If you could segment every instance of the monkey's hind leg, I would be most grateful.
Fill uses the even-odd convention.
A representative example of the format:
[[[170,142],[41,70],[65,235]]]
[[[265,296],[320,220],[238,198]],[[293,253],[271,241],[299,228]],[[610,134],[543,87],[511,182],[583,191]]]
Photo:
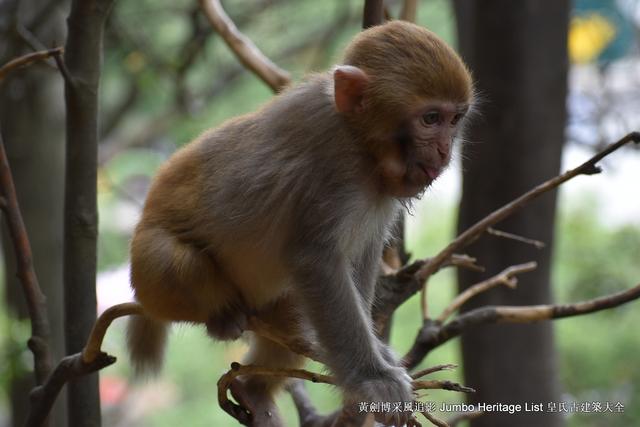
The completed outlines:
[[[252,412],[253,421],[252,425],[263,427],[284,427],[285,423],[281,417],[275,402],[274,397],[285,382],[286,377],[256,376],[239,377],[231,387],[232,393],[237,400],[248,405],[248,410]],[[304,361],[303,357],[272,341],[250,332],[250,348],[249,352],[243,361],[244,364],[256,365],[274,368],[300,368]]]

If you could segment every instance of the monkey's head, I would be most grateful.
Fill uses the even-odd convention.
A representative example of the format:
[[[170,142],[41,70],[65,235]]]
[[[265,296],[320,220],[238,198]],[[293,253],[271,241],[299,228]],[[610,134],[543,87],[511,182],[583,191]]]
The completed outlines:
[[[346,49],[343,65],[336,67],[333,72],[335,105],[366,146],[375,163],[382,190],[393,197],[413,197],[421,193],[442,171],[449,163],[453,139],[459,131],[473,100],[472,78],[467,68],[455,51],[433,33],[419,26],[401,21],[395,21],[365,30],[357,36]]]

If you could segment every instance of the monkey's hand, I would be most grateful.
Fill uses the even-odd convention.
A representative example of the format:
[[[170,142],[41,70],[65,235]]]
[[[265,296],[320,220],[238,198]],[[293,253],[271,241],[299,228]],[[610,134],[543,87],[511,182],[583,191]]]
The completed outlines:
[[[390,411],[386,412],[377,412],[375,415],[377,421],[387,426],[393,426],[400,427],[405,425],[412,415],[410,411],[404,411],[405,406],[404,402],[413,402],[414,398],[412,391],[411,378],[402,367],[387,366],[382,369],[367,377],[367,375],[362,373],[358,384],[354,384],[350,389],[352,394],[350,398],[357,404],[361,402],[381,404],[390,403]]]

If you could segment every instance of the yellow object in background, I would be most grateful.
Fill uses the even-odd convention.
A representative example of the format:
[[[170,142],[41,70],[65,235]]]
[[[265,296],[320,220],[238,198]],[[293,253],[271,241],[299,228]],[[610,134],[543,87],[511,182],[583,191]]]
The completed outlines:
[[[592,14],[573,17],[570,24],[569,39],[569,53],[572,63],[587,63],[595,61],[602,52],[613,40],[616,35],[616,27],[607,19],[601,15],[594,13]]]

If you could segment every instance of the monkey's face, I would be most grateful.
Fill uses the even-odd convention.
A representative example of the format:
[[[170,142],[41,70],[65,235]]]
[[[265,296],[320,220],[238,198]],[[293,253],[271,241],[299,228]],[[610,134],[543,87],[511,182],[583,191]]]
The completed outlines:
[[[468,105],[440,101],[427,103],[410,115],[399,127],[381,151],[378,158],[385,192],[391,196],[404,198],[417,196],[437,178],[447,166],[450,160],[453,140],[462,124],[462,120],[468,109]]]

